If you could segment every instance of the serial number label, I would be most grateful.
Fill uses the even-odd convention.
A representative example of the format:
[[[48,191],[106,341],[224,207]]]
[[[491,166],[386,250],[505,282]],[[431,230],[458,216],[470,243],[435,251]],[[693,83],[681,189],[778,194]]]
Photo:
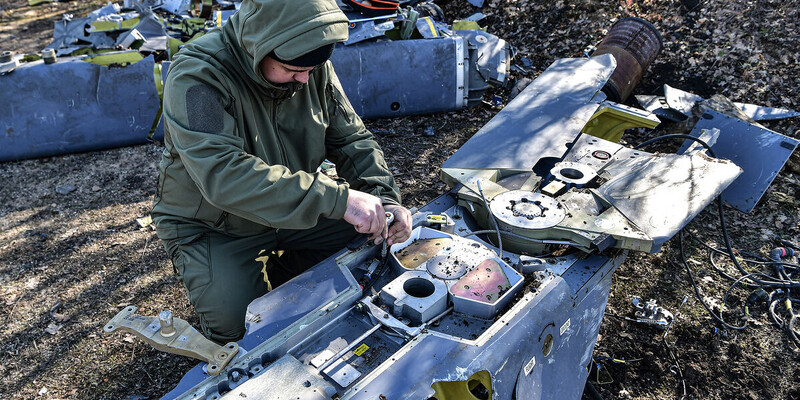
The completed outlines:
[[[560,328],[560,335],[563,335],[570,327],[571,323],[570,319],[567,319],[564,323]]]

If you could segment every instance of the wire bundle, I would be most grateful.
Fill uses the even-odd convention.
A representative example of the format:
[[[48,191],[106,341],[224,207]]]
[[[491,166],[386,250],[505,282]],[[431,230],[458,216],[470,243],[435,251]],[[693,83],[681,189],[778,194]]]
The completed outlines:
[[[728,329],[739,331],[748,328],[749,307],[761,301],[765,301],[771,318],[778,327],[785,332],[796,346],[800,349],[800,333],[797,326],[798,313],[792,307],[792,303],[800,303],[800,298],[795,297],[800,287],[800,281],[796,275],[800,272],[800,265],[783,261],[784,258],[795,258],[796,250],[800,250],[797,245],[785,240],[777,239],[783,247],[776,247],[771,251],[769,260],[759,256],[747,253],[738,253],[751,258],[739,258],[731,243],[727,229],[721,196],[717,200],[720,229],[725,247],[724,251],[710,246],[692,235],[694,239],[709,251],[709,260],[714,269],[724,278],[733,282],[728,288],[722,302],[724,306],[734,288],[741,286],[752,290],[744,306],[744,322],[740,325],[733,325],[727,322],[710,308],[703,299],[687,261],[684,246],[684,230],[680,231],[678,239],[681,261],[689,276],[696,296],[704,308],[719,324]],[[702,145],[712,157],[717,157],[708,144],[693,136],[681,134],[673,134],[659,137],[646,141],[637,146],[637,149],[660,140],[678,138],[693,140]],[[714,256],[720,254],[727,256],[742,276],[735,277],[722,271],[715,261]],[[758,272],[748,272],[740,262],[772,267],[773,274]]]

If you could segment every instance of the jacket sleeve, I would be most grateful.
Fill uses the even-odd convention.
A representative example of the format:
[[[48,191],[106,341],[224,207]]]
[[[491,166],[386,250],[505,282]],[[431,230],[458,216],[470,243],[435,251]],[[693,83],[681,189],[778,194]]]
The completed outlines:
[[[326,90],[328,99],[329,121],[329,125],[326,132],[326,146],[329,159],[336,164],[337,174],[348,182],[352,188],[380,197],[384,204],[401,204],[400,192],[386,163],[382,151],[372,135],[366,128],[360,118],[355,112],[345,94],[330,62],[325,64],[329,78]]]
[[[244,151],[244,140],[236,134],[235,101],[223,83],[229,81],[200,60],[186,60],[190,65],[182,65],[178,73],[168,75],[164,96],[164,115],[168,133],[168,150],[177,156],[194,184],[208,203],[228,213],[268,226],[278,228],[305,229],[316,225],[320,217],[340,219],[346,210],[347,184],[337,182],[320,173],[292,172],[283,165],[269,165],[263,160]]]

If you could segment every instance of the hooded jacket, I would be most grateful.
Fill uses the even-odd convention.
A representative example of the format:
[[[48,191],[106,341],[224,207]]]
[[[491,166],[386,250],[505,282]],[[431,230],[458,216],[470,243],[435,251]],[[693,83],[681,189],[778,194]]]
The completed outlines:
[[[210,229],[233,236],[260,234],[272,228],[304,229],[314,227],[320,218],[341,219],[345,213],[349,187],[380,197],[385,204],[400,204],[399,191],[386,165],[382,152],[348,101],[329,61],[314,69],[306,84],[272,84],[262,76],[259,62],[273,50],[280,59],[293,59],[323,45],[347,40],[348,20],[333,0],[244,0],[238,12],[219,30],[209,33],[187,45],[175,56],[165,84],[163,106],[165,121],[165,147],[159,167],[159,180],[152,215],[161,239],[180,238]],[[334,180],[316,171],[326,157],[335,163],[340,180]]]

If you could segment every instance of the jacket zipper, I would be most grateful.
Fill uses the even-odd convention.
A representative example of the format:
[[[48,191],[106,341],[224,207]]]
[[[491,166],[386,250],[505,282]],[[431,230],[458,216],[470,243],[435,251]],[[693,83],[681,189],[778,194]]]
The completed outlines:
[[[337,109],[340,110],[345,117],[346,121],[349,123],[351,122],[350,118],[344,107],[338,99],[337,95],[338,91],[333,84],[329,82],[328,85],[332,101],[335,103],[334,114],[335,115]]]
[[[280,101],[280,100],[273,102],[273,128],[277,139],[279,144],[279,151],[281,156],[282,164],[288,168],[289,168],[288,161],[286,157],[286,150],[278,128],[278,116],[277,111]]]

